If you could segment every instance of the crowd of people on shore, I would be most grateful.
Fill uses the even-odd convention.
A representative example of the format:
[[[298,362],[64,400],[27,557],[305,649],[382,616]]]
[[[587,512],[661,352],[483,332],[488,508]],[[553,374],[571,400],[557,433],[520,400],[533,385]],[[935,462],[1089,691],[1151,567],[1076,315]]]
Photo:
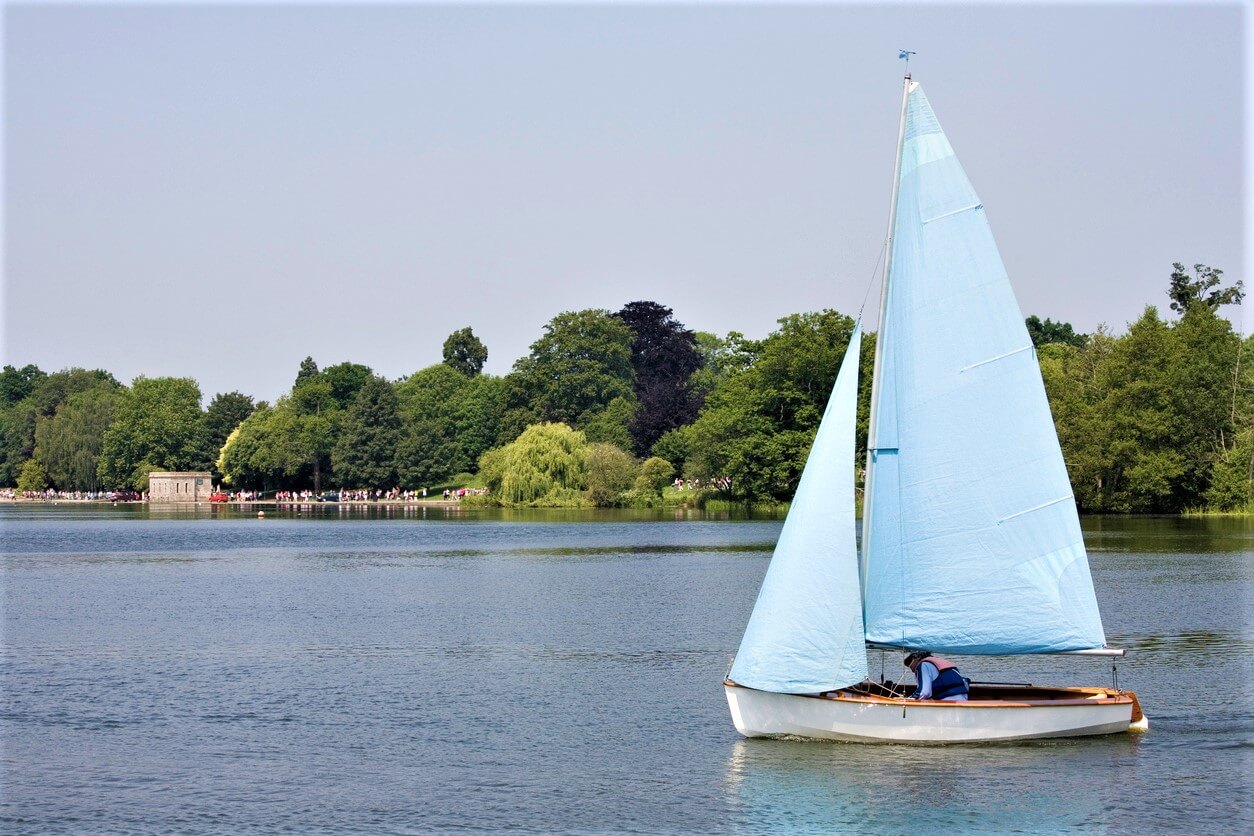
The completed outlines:
[[[265,491],[220,491],[212,495],[212,502],[247,503],[273,501],[279,504],[302,504],[318,502],[418,502],[442,497],[443,501],[459,501],[467,496],[481,495],[489,493],[487,488],[444,489],[442,494],[431,495],[427,488],[407,490],[395,488],[389,490],[377,489],[329,490],[319,493],[307,489],[299,491],[277,491],[270,498]],[[134,491],[58,491],[50,488],[42,491],[18,491],[13,488],[2,488],[0,492],[0,501],[82,501],[141,502],[148,501],[148,494]]]
[[[443,497],[445,501],[454,500],[461,500],[468,496],[473,496],[486,495],[491,491],[486,487],[478,488],[462,488],[454,490],[446,489],[443,492]]]
[[[308,489],[299,491],[280,491],[275,493],[275,501],[281,504],[293,503],[300,504],[322,501],[341,502],[400,502],[419,501],[428,498],[428,489],[401,490],[399,487],[387,490],[379,489],[331,489],[319,493]]]
[[[0,500],[14,501],[19,499],[30,501],[107,501],[116,502],[123,501],[130,502],[147,500],[147,494],[130,490],[108,491],[62,491],[49,488],[41,491],[18,491],[13,488],[0,489]]]
[[[673,480],[673,487],[677,490],[700,490],[702,487],[702,479],[693,479],[687,480],[678,477]],[[709,478],[706,481],[706,487],[711,487],[725,492],[730,490],[732,481],[729,477],[725,476]]]
[[[319,493],[311,490],[275,492],[274,500],[280,504],[301,504],[317,502],[415,502],[431,500],[435,498],[427,488],[417,489],[401,489],[398,487],[387,490],[379,489],[332,489]],[[445,501],[459,500],[467,496],[489,493],[487,488],[470,488],[446,489],[439,496]]]
[[[307,489],[299,491],[278,491],[273,494],[273,501],[279,504],[302,504],[319,502],[417,502],[433,499],[427,488],[407,490],[393,488],[389,490],[378,489],[328,490],[320,493]],[[112,491],[59,491],[50,488],[42,491],[17,491],[12,488],[0,489],[0,501],[26,500],[31,501],[89,501],[140,502],[149,500],[147,494],[130,490]],[[266,492],[254,491],[231,491],[216,493],[212,501],[238,503],[263,502],[268,500]],[[438,495],[444,502],[460,501],[468,496],[486,495],[490,491],[487,487],[445,489]],[[678,490],[698,490],[703,486],[700,479],[685,480],[677,477],[672,484]],[[728,477],[706,479],[706,486],[726,491],[730,489],[731,481]]]
[[[245,503],[250,502],[265,501],[265,496],[264,492],[256,491],[234,491],[226,492],[221,490],[212,496],[210,501],[215,502],[240,502]]]

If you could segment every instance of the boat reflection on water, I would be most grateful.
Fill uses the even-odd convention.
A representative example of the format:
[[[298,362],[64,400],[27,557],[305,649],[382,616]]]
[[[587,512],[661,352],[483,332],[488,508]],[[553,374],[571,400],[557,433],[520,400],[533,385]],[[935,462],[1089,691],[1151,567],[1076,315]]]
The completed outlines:
[[[766,832],[788,831],[881,833],[942,832],[948,827],[967,832],[1051,832],[1080,827],[1089,832],[1117,829],[1128,802],[1127,789],[1135,774],[1140,735],[1116,735],[1098,738],[952,746],[851,745],[764,739],[734,741],[726,762],[724,784],[728,805],[743,826]]]

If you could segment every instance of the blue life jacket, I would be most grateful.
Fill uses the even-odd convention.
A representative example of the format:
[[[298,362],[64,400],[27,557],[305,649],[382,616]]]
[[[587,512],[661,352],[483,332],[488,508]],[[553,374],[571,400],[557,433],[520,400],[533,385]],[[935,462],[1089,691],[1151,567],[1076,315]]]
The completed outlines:
[[[932,683],[932,691],[931,700],[941,700],[950,697],[969,693],[969,688],[967,682],[952,663],[938,657],[928,657],[920,661],[920,665],[924,663],[930,663],[938,669],[938,674]]]

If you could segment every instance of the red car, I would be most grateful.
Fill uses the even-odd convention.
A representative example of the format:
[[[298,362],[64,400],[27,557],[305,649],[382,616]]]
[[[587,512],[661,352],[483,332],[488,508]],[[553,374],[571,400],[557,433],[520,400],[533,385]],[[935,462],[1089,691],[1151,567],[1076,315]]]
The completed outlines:
[[[218,492],[211,495],[209,499],[210,503],[224,503],[229,502],[230,498],[228,493],[223,492]]]

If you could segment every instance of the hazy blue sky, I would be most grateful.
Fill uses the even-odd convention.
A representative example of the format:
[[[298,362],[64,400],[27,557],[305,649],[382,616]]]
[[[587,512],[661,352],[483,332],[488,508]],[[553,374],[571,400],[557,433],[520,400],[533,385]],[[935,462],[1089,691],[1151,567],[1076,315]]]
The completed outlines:
[[[1171,261],[1206,262],[1241,277],[1243,252],[1244,8],[1234,5],[1132,6],[425,6],[7,6],[5,14],[4,363],[108,368],[126,382],[140,374],[197,377],[206,395],[233,388],[270,400],[289,388],[301,358],[364,363],[392,379],[438,361],[446,334],[469,324],[490,348],[489,371],[504,374],[556,312],[649,299],[669,305],[690,328],[764,336],[784,314],[827,307],[857,313],[884,239],[900,100],[899,47],[919,52],[911,64],[985,204],[1024,313],[1066,319],[1085,332],[1105,321],[1119,330],[1148,303],[1162,304]]]

